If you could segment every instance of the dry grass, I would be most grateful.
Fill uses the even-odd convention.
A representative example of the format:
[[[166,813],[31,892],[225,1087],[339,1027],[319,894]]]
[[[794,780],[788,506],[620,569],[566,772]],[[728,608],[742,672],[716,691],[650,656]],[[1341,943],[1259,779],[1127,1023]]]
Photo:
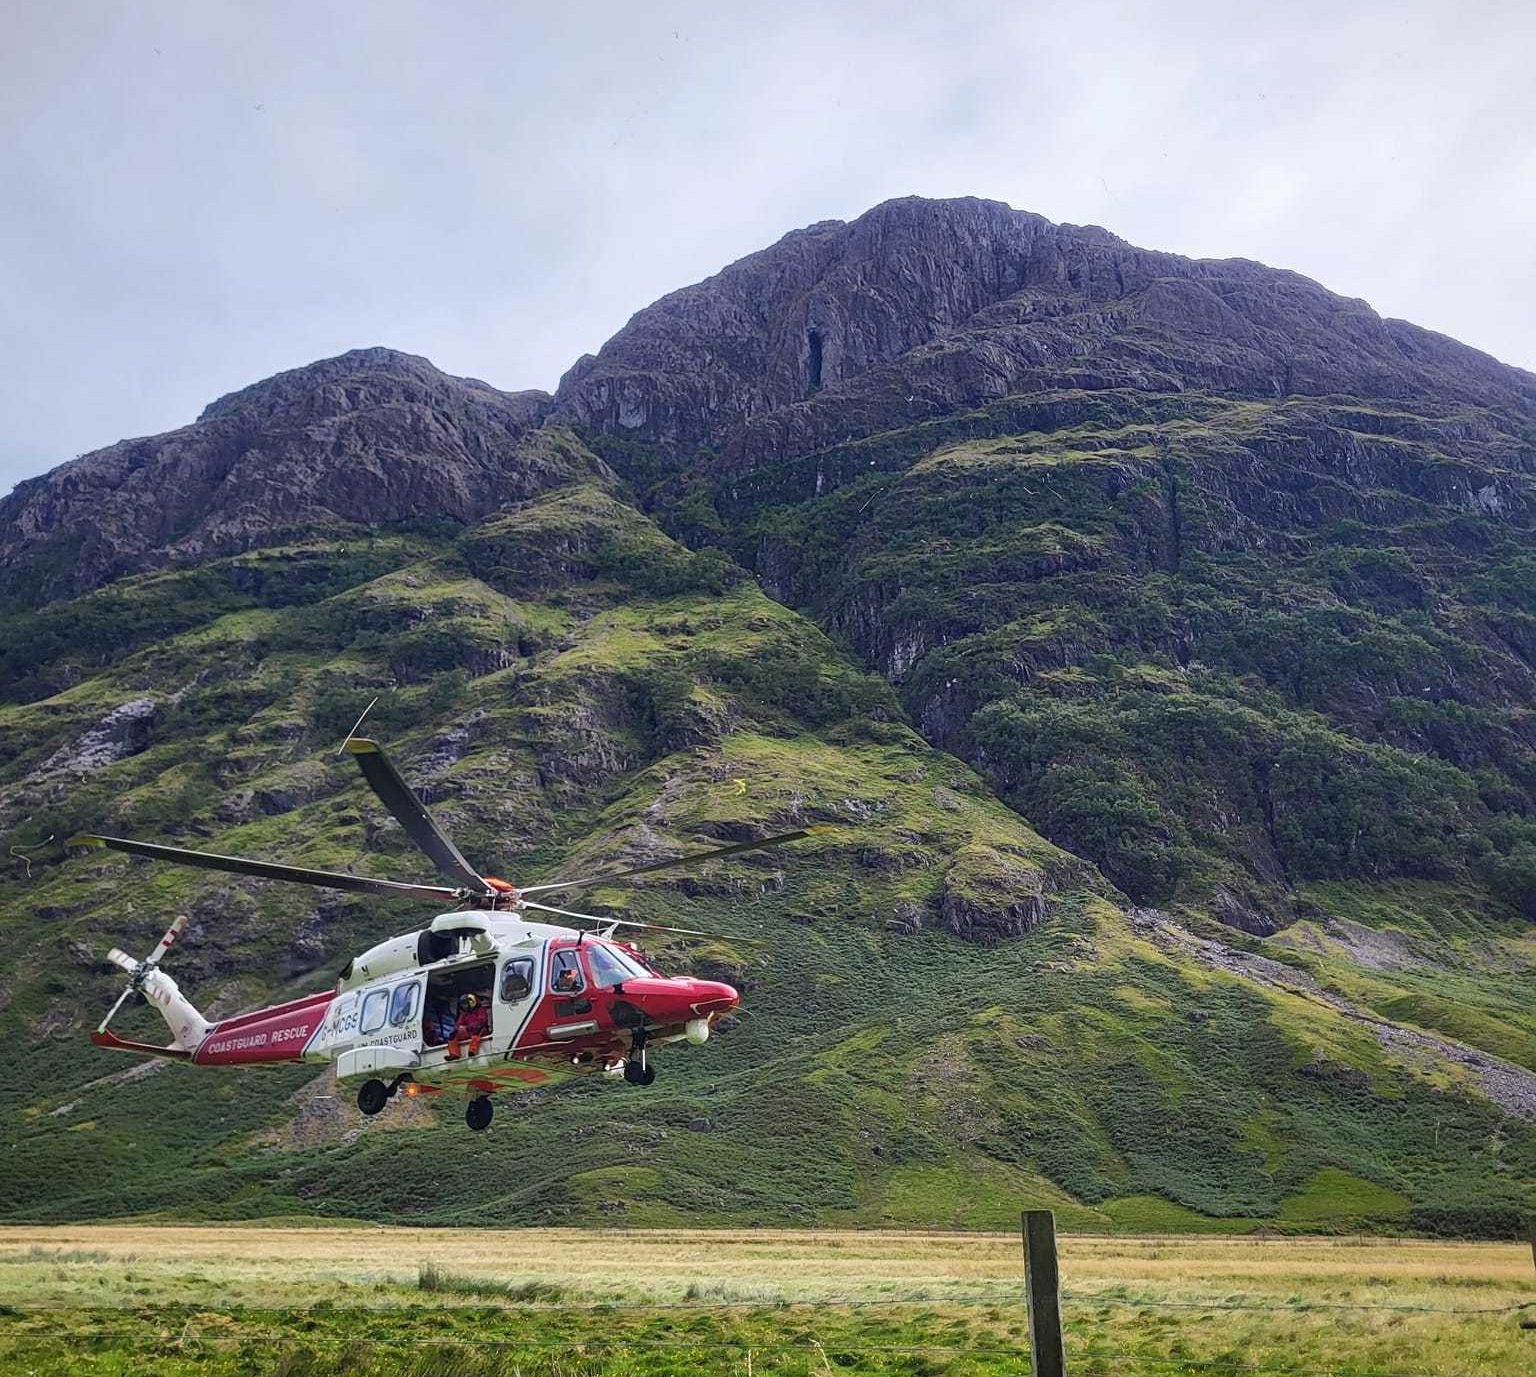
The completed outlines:
[[[0,1302],[66,1303],[92,1297],[140,1296],[174,1279],[184,1295],[252,1304],[304,1304],[335,1297],[336,1289],[368,1288],[386,1304],[392,1287],[414,1288],[421,1267],[490,1280],[545,1281],[578,1300],[674,1301],[684,1298],[690,1285],[738,1286],[759,1296],[795,1301],[882,1297],[1015,1296],[1021,1285],[1020,1243],[1015,1235],[869,1231],[491,1230],[296,1226],[72,1225],[0,1227]],[[1525,1245],[1340,1238],[1293,1239],[1065,1236],[1061,1241],[1063,1286],[1074,1295],[1117,1290],[1184,1300],[1226,1297],[1237,1290],[1272,1299],[1302,1292],[1307,1300],[1424,1303],[1448,1291],[1501,1305],[1536,1298],[1536,1277]]]
[[[315,1307],[384,1316],[427,1304],[447,1312],[488,1304],[562,1313],[617,1302],[590,1320],[594,1333],[611,1333],[614,1314],[643,1316],[658,1306],[762,1308],[770,1331],[772,1307],[820,1305],[825,1324],[922,1322],[1016,1346],[1023,1339],[1021,1258],[1016,1236],[911,1232],[436,1230],[380,1228],[125,1226],[0,1227],[0,1303],[30,1314],[76,1315],[173,1303],[217,1314],[314,1312]],[[1213,1363],[1235,1372],[1256,1364],[1275,1372],[1403,1373],[1510,1377],[1536,1366],[1536,1333],[1523,1332],[1509,1307],[1536,1302],[1536,1274],[1527,1245],[1338,1239],[1067,1238],[1060,1247],[1069,1347],[1077,1373],[1113,1374],[1133,1355],[1143,1367],[1154,1354],[1200,1372]],[[423,1290],[423,1277],[446,1280]]]

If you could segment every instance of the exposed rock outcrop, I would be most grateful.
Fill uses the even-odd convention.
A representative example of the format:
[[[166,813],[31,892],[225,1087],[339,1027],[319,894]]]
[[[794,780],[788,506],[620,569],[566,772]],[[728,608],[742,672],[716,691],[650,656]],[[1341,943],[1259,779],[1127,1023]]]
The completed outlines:
[[[507,392],[440,372],[424,359],[381,348],[359,350],[284,373],[213,402],[193,425],[159,436],[118,442],[22,484],[0,504],[0,592],[31,599],[77,593],[129,571],[242,550],[316,525],[435,518],[467,522],[599,469],[554,423],[574,423],[671,451],[679,468],[706,442],[720,453],[708,466],[738,470],[1022,393],[1109,388],[1169,394],[1197,389],[1245,398],[1348,393],[1367,398],[1430,398],[1519,410],[1536,407],[1536,378],[1435,333],[1379,316],[1364,302],[1338,297],[1306,278],[1245,260],[1195,260],[1139,249],[1100,228],[1061,225],[990,200],[905,198],[881,204],[854,221],[813,224],[638,313],[610,342],[569,369],[557,393]],[[1487,485],[1466,495],[1476,510],[1499,510],[1508,495]]]
[[[962,847],[945,875],[940,900],[941,916],[950,933],[990,946],[1020,936],[1040,925],[1046,914],[1044,875],[1037,869],[980,844]]]
[[[538,431],[549,401],[543,393],[502,393],[481,382],[444,375],[424,359],[384,349],[364,349],[287,372],[215,401],[193,425],[160,436],[121,441],[19,485],[0,505],[0,564],[5,592],[30,598],[76,594],[131,570],[204,558],[270,543],[274,535],[341,521],[366,525],[429,517],[471,522],[506,503],[526,499],[572,477],[602,470],[560,431]]]
[[[148,744],[154,721],[159,712],[159,704],[153,697],[139,697],[120,704],[76,740],[52,754],[41,766],[39,773],[45,775],[53,772],[90,773],[143,750]]]

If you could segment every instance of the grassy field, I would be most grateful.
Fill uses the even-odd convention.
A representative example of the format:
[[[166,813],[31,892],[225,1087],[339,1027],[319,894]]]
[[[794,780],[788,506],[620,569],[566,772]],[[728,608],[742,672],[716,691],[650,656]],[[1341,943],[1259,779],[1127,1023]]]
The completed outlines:
[[[412,1230],[363,1225],[352,1227],[86,1226],[0,1229],[0,1371],[35,1374],[187,1373],[484,1374],[904,1373],[925,1376],[1021,1372],[1028,1364],[1019,1243],[1012,1235],[871,1232],[723,1231]],[[1064,1237],[1061,1252],[1069,1364],[1073,1374],[1270,1372],[1355,1377],[1526,1374],[1536,1359],[1536,1280],[1527,1246],[1342,1239]]]

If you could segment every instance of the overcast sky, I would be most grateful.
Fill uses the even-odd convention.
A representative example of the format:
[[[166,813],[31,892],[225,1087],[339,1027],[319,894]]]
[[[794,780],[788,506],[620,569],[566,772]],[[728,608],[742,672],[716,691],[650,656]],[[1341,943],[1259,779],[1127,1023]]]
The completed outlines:
[[[981,194],[1063,221],[1101,224],[1140,245],[1200,256],[1245,256],[1284,266],[1528,368],[1536,365],[1536,5],[1520,0],[1449,3],[1012,3],[711,3],[329,0],[3,0],[0,60],[0,491],[84,450],[187,423],[214,397],[279,370],[362,345],[387,344],[506,388],[551,387],[576,356],[595,349],[638,308],[809,221],[852,217],[888,196]]]

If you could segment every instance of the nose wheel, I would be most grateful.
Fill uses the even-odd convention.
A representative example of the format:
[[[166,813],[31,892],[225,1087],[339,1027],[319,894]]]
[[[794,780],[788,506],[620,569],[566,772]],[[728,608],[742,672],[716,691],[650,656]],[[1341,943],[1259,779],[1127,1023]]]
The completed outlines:
[[[655,1068],[649,1065],[642,1050],[638,1057],[632,1057],[625,1061],[623,1073],[626,1082],[633,1085],[647,1086],[653,1083],[656,1077]]]
[[[489,1097],[482,1095],[470,1101],[465,1110],[465,1120],[468,1127],[475,1131],[484,1131],[492,1121],[494,1109],[493,1104]]]

